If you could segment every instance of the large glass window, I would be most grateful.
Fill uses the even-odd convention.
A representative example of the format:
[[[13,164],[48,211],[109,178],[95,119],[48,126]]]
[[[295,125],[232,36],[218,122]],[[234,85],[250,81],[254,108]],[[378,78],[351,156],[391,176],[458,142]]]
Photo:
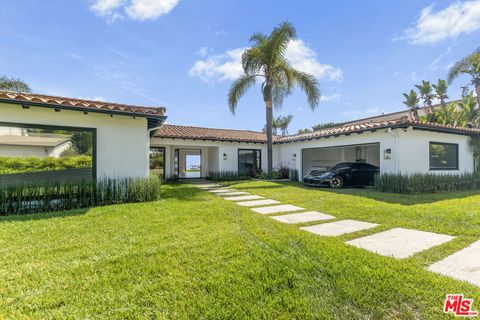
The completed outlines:
[[[0,124],[0,187],[10,185],[59,183],[75,181],[91,181],[94,175],[94,129],[81,129],[73,128]]]
[[[434,142],[430,142],[429,155],[430,153],[430,170],[458,170],[458,144],[442,143]]]
[[[261,150],[253,149],[238,149],[238,171],[239,175],[243,175],[247,176],[254,177],[261,172]]]
[[[161,147],[153,147],[151,148],[150,149],[149,155],[150,163],[150,174],[156,175],[158,176],[163,180],[165,177],[165,148]]]

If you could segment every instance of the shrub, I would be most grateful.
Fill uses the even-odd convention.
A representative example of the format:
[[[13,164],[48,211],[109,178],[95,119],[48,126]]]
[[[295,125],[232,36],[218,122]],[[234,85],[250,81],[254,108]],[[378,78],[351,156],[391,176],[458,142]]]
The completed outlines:
[[[0,157],[0,174],[15,174],[22,173],[46,171],[79,168],[87,168],[92,166],[92,156],[76,156],[74,157],[67,157],[59,158],[47,157],[43,158],[35,157]]]
[[[257,175],[258,180],[259,179],[270,180],[276,180],[281,179],[282,175],[282,174],[280,171],[276,170],[272,170],[272,171],[270,174],[266,172],[263,172]]]
[[[29,185],[25,184],[21,185],[11,186],[0,189],[0,215],[37,213],[40,212],[66,210],[96,206],[132,202],[154,201],[160,199],[160,188],[161,182],[158,176],[151,176],[147,178],[136,178],[114,179],[104,178],[94,182],[75,182],[53,183],[42,185]]]
[[[242,180],[249,179],[250,177],[240,174],[236,171],[210,171],[207,178],[208,180],[217,181]]]
[[[299,181],[299,174],[297,169],[290,169],[289,176],[290,180],[293,181]]]
[[[383,174],[375,176],[374,185],[374,191],[392,193],[410,194],[423,193],[432,193],[448,191],[454,191],[474,189],[480,188],[480,176],[477,172],[473,174],[465,173],[464,174],[454,175],[417,174],[410,175],[398,174]]]

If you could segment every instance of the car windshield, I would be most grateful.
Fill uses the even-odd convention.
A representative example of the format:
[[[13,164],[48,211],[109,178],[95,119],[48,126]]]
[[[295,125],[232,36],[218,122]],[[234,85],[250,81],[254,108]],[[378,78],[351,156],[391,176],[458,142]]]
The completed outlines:
[[[342,170],[349,169],[351,168],[351,164],[349,163],[339,163],[335,165],[330,168],[329,169],[329,170],[336,171]]]

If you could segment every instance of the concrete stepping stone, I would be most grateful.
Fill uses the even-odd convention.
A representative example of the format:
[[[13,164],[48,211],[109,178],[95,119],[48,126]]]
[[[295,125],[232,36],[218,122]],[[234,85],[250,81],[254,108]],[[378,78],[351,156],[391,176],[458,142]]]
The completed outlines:
[[[288,204],[284,205],[273,206],[257,208],[250,209],[253,211],[262,214],[268,214],[275,213],[288,212],[305,210],[304,208]]]
[[[348,241],[346,243],[384,256],[393,257],[399,259],[407,258],[417,253],[439,245],[454,239],[455,237],[447,235],[415,230],[400,228],[396,228]]]
[[[275,200],[269,199],[265,199],[261,200],[247,201],[242,202],[238,202],[235,204],[242,206],[250,207],[259,206],[270,205],[275,204],[279,204],[280,202]]]
[[[315,211],[308,211],[310,212],[306,212],[290,214],[277,216],[272,216],[271,218],[283,223],[292,224],[303,223],[308,222],[319,221],[333,219],[336,217],[326,214]]]
[[[227,196],[234,196],[245,195],[249,195],[250,193],[242,191],[233,191],[235,192],[222,193],[221,195],[222,197]]]
[[[361,221],[351,220],[341,220],[317,225],[309,226],[300,228],[300,229],[317,234],[323,236],[339,236],[344,234],[351,233],[372,228],[378,226],[378,224],[365,222]]]
[[[480,241],[477,241],[468,247],[457,252],[431,265],[428,269],[434,272],[460,280],[464,280],[475,285],[480,286]]]
[[[221,187],[221,185],[217,184],[201,184],[197,185],[192,185],[198,188],[205,189]]]
[[[241,201],[250,200],[263,199],[263,197],[256,195],[244,195],[246,196],[241,196],[227,197],[223,198],[226,200],[233,201]]]
[[[208,190],[208,192],[215,193],[224,193],[233,192],[234,190],[235,189],[230,189],[227,188],[223,189],[218,189]]]

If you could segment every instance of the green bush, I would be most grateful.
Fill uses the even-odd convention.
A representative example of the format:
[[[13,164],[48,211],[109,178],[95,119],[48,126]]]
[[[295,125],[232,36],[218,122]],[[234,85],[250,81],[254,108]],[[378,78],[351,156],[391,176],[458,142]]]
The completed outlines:
[[[0,157],[0,174],[12,174],[47,171],[67,169],[78,168],[85,168],[92,167],[92,156],[75,156],[73,157],[63,157],[59,158],[47,157],[43,158],[35,157]]]
[[[374,190],[380,192],[407,194],[434,193],[448,191],[453,191],[479,189],[480,187],[480,175],[477,173],[473,174],[465,173],[464,174],[452,175],[420,174],[407,175],[401,174],[383,174],[375,176],[374,185]]]
[[[101,179],[96,182],[78,182],[50,183],[42,186],[25,184],[21,185],[11,186],[0,189],[0,215],[22,214],[75,209],[95,206],[134,202],[154,201],[160,199],[160,191],[161,181],[159,177],[155,176],[151,176],[147,178]]]
[[[236,171],[210,171],[208,174],[207,180],[218,181],[223,181],[242,180],[249,179],[250,177],[240,174]]]
[[[270,174],[266,172],[263,172],[257,175],[258,180],[259,179],[270,180],[277,180],[282,178],[282,173],[278,170],[273,170]]]

